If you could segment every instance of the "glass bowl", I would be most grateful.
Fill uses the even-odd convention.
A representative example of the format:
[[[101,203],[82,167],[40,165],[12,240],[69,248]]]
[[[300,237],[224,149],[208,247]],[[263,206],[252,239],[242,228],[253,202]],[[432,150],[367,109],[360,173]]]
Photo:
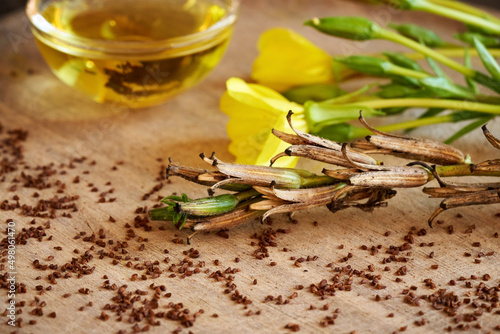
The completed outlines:
[[[220,61],[229,42],[238,13],[239,0],[43,0],[29,0],[26,11],[38,46],[42,55],[54,74],[66,84],[77,89],[98,102],[112,102],[134,107],[143,107],[159,104],[196,84],[209,73]]]

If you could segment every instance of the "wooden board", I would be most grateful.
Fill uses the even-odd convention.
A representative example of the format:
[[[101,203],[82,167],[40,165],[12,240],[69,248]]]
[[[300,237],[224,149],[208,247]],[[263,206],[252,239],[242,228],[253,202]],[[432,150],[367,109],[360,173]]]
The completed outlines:
[[[197,154],[215,151],[221,159],[231,161],[225,127],[228,118],[218,110],[218,101],[230,76],[249,78],[259,33],[274,26],[291,27],[335,55],[341,43],[302,26],[303,19],[327,15],[362,15],[381,22],[421,22],[446,35],[460,28],[456,23],[428,15],[399,12],[342,1],[244,1],[232,43],[220,66],[201,85],[161,106],[135,111],[96,104],[60,83],[48,70],[37,50],[23,12],[4,17],[0,22],[0,121],[4,128],[1,141],[16,135],[6,131],[20,128],[29,132],[23,146],[21,163],[0,182],[0,200],[5,210],[0,210],[2,238],[6,237],[9,218],[13,220],[18,240],[15,250],[15,282],[22,285],[15,294],[18,326],[22,318],[22,328],[7,325],[8,312],[2,313],[0,324],[1,333],[112,333],[148,329],[155,334],[180,330],[184,333],[288,333],[296,327],[285,328],[286,324],[296,324],[305,333],[389,333],[394,332],[431,333],[461,326],[473,333],[495,332],[500,324],[498,290],[500,286],[499,239],[493,236],[500,231],[499,206],[468,207],[444,213],[434,229],[427,228],[426,219],[440,201],[426,198],[416,189],[400,191],[387,207],[368,213],[351,209],[332,214],[323,208],[297,213],[291,222],[287,216],[275,216],[269,226],[253,221],[227,232],[228,238],[214,233],[196,236],[191,246],[172,242],[188,235],[159,222],[144,222],[145,212],[163,196],[183,192],[193,197],[205,196],[206,189],[176,178],[168,182],[160,178],[169,157],[185,165],[203,166]],[[456,143],[459,148],[473,155],[475,161],[499,156],[478,131]],[[15,203],[34,207],[42,200],[57,206],[65,196],[77,209],[55,210],[55,218],[50,217],[28,217]],[[420,129],[416,135],[444,139],[457,127]],[[389,43],[368,42],[359,45],[361,53],[396,48]],[[334,295],[317,296],[310,285],[324,286],[324,281],[335,289]],[[2,310],[8,306],[7,282],[4,274],[0,300]],[[445,311],[440,303],[431,301],[434,293],[458,308]],[[6,249],[1,255],[2,274],[10,272]],[[320,168],[316,163],[301,162],[302,168]],[[489,125],[493,133],[500,133],[497,120]],[[10,159],[12,155],[1,150],[0,157]],[[160,189],[144,199],[156,187]]]

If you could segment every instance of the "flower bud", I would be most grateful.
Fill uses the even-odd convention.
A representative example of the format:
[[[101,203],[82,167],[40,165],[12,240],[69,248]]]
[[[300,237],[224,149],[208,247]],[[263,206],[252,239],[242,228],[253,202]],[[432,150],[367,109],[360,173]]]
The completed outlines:
[[[368,19],[360,17],[329,17],[327,18],[316,18],[306,21],[304,24],[312,27],[324,33],[334,36],[354,40],[360,41],[373,39],[378,37],[377,31],[380,27]]]

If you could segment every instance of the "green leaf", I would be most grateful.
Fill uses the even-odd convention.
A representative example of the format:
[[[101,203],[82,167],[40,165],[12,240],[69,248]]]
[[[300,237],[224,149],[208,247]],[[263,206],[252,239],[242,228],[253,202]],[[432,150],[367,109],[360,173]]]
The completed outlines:
[[[393,24],[389,24],[388,26],[394,29],[403,35],[413,40],[430,47],[440,47],[446,45],[446,44],[436,33],[431,30],[424,28],[414,24],[399,24],[401,25]]]
[[[483,117],[481,118],[491,117],[491,114],[478,112],[472,111],[465,110],[461,111],[455,112],[451,114],[451,122],[461,122],[461,121],[473,119]]]
[[[315,101],[317,102],[338,97],[346,94],[347,93],[336,85],[332,84],[312,84],[314,85],[309,85],[297,87],[290,89],[282,94],[284,96],[289,100],[296,103],[303,104],[307,101]]]
[[[486,87],[487,87],[491,89],[497,93],[500,94],[500,81],[492,78],[488,76],[483,73],[476,71],[473,76],[472,79]]]
[[[427,89],[433,93],[436,97],[447,98],[463,99],[468,100],[476,100],[476,95],[469,88],[457,85],[447,80],[446,78],[439,77],[437,78],[430,78],[420,79],[420,83]]]
[[[480,93],[477,85],[474,80],[469,77],[465,76],[465,79],[469,88],[476,94]],[[464,65],[468,68],[472,68],[472,65],[470,53],[468,48],[465,48],[464,57]]]
[[[496,60],[495,59],[483,44],[476,38],[473,39],[475,47],[483,63],[483,64],[490,74],[495,81],[500,81],[500,67]]]
[[[380,27],[368,19],[360,17],[344,17],[340,16],[338,17],[316,18],[306,21],[304,24],[312,27],[323,33],[333,36],[360,41],[373,39],[378,37],[377,31],[381,28]]]
[[[485,124],[495,117],[494,116],[490,116],[490,117],[479,118],[478,120],[469,124],[461,129],[444,141],[445,144],[450,144],[452,143],[461,137]]]
[[[432,58],[428,57],[426,57],[426,59],[431,68],[438,77],[444,78],[450,82],[452,82],[452,81],[445,73],[441,68]]]

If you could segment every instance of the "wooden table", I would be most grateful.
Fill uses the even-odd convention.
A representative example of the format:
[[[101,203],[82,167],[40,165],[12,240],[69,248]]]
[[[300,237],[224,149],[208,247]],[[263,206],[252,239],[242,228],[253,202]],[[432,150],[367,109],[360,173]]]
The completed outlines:
[[[367,213],[352,209],[332,214],[323,208],[297,213],[291,222],[287,216],[274,216],[270,226],[253,221],[222,234],[197,235],[191,246],[178,242],[188,235],[162,223],[144,221],[147,209],[158,203],[159,197],[184,192],[193,197],[205,196],[206,189],[176,178],[168,182],[160,178],[169,157],[185,165],[203,166],[197,154],[215,151],[221,159],[231,161],[225,127],[228,118],[218,110],[218,102],[225,89],[225,80],[234,75],[248,80],[259,34],[270,27],[280,26],[294,29],[335,55],[340,43],[301,25],[304,19],[328,15],[361,15],[383,22],[422,22],[445,35],[460,28],[453,22],[424,14],[396,13],[381,7],[369,7],[346,1],[252,1],[244,1],[234,37],[222,63],[202,84],[163,105],[142,110],[129,110],[95,103],[59,82],[49,71],[38,52],[23,12],[4,17],[0,23],[0,121],[4,128],[0,138],[9,151],[7,130],[22,129],[30,132],[22,144],[24,156],[17,170],[5,174],[0,186],[0,201],[7,201],[0,213],[3,239],[11,218],[18,236],[15,257],[15,284],[22,284],[15,295],[18,322],[22,319],[22,328],[7,326],[7,312],[1,316],[0,332],[39,333],[112,333],[145,329],[158,334],[179,329],[184,333],[285,333],[300,328],[300,332],[321,333],[388,333],[405,330],[412,333],[443,332],[447,327],[468,326],[471,333],[495,332],[500,322],[498,299],[500,272],[499,240],[493,236],[500,231],[499,206],[468,207],[444,213],[433,230],[427,227],[426,219],[440,201],[424,197],[418,189],[400,191],[387,207]],[[496,157],[498,153],[486,143],[479,130],[455,144],[478,160]],[[47,205],[72,205],[78,209],[55,210],[54,219],[47,208],[48,217],[31,217],[15,204],[35,206],[43,199]],[[441,291],[442,296],[455,297],[462,304],[453,316],[447,315],[442,306],[427,300]],[[457,127],[438,127],[417,130],[416,135],[443,139]],[[322,298],[312,292],[311,285],[333,284],[336,276],[335,295]],[[361,45],[363,53],[395,48],[390,43],[368,42]],[[255,255],[260,241],[274,241],[260,261]],[[491,293],[493,300],[478,299],[478,291],[497,286]],[[2,273],[10,271],[5,247],[2,254]],[[1,308],[7,308],[7,290],[1,289]],[[493,133],[500,134],[497,120],[489,125]],[[301,167],[318,168],[316,163],[302,162]],[[0,150],[0,158],[11,159],[11,154]]]

